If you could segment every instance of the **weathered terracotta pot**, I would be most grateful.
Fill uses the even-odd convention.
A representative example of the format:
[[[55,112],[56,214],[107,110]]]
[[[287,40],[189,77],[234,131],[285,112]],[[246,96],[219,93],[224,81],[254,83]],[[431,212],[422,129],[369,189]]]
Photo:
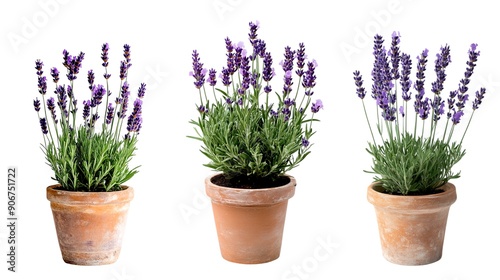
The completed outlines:
[[[455,202],[457,197],[455,185],[448,183],[441,187],[443,192],[429,195],[413,196],[390,195],[382,192],[382,187],[371,184],[368,188],[368,201],[374,205],[378,223],[380,239],[382,247],[383,256],[390,262],[403,265],[422,265],[432,263],[441,259],[447,221],[450,206]]]
[[[290,182],[283,186],[271,188],[255,189],[243,189],[223,187],[213,184],[211,180],[216,174],[206,178],[205,182],[207,195],[211,198],[213,211],[221,253],[223,258],[231,262],[246,264],[255,264],[273,261],[280,256],[281,246],[288,201],[295,193],[296,180],[289,175]]]
[[[101,265],[114,263],[118,258],[121,250],[122,238],[124,233],[129,205],[134,195],[133,188],[124,186],[122,191],[106,192],[78,192],[58,190],[59,185],[47,186],[47,198],[50,202],[60,248],[64,262],[77,265]]]

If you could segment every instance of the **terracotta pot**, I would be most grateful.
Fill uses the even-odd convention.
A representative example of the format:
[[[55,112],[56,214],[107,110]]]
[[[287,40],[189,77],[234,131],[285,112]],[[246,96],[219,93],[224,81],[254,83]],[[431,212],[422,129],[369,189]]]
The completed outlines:
[[[441,259],[449,208],[455,202],[457,197],[455,185],[448,183],[440,188],[444,191],[436,194],[416,196],[410,196],[392,195],[383,193],[381,187],[371,184],[368,188],[368,201],[374,205],[378,223],[380,239],[382,247],[383,256],[390,262],[403,265],[422,265],[432,263]]]
[[[214,185],[211,180],[216,174],[206,178],[205,182],[207,195],[211,198],[213,211],[218,237],[222,257],[231,262],[247,264],[255,264],[269,262],[278,258],[280,254],[284,226],[288,201],[295,193],[296,180],[289,175],[290,182],[283,186],[271,188],[247,189],[230,188]]]
[[[47,198],[50,202],[60,248],[64,262],[77,265],[101,265],[114,263],[119,258],[129,204],[133,197],[133,188],[124,186],[122,191],[106,192],[78,192],[58,190],[59,185],[47,186]]]

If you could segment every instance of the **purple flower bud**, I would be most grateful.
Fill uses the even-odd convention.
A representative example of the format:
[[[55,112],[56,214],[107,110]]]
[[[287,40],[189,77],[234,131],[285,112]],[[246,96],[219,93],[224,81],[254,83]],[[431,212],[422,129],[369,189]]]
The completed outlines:
[[[41,76],[43,73],[43,65],[44,65],[42,61],[39,59],[38,58],[35,62],[36,65],[35,68],[37,70],[36,74],[39,76]]]
[[[223,85],[228,86],[231,84],[230,75],[230,73],[228,69],[227,68],[223,68],[219,77],[221,78]]]
[[[130,55],[130,46],[127,44],[126,44],[122,47],[124,48],[124,52],[123,56],[124,56],[127,68],[127,69],[131,67],[131,65],[130,60],[131,62]]]
[[[94,81],[95,77],[93,70],[89,70],[88,73],[87,78],[89,85],[89,89],[93,90],[92,89],[94,85]]]
[[[53,82],[56,83],[58,82],[59,78],[59,72],[57,68],[53,67],[52,69],[51,67],[51,75],[53,78]]]
[[[288,98],[287,97],[284,101],[284,106],[285,104],[286,108],[288,108],[295,105],[295,100]]]
[[[102,49],[101,58],[103,61],[102,65],[103,67],[107,67],[108,65],[108,55],[109,47],[108,43],[104,43],[102,46]]]
[[[216,76],[216,70],[212,68],[209,71],[208,78],[207,82],[208,82],[210,86],[215,86],[217,81]]]
[[[208,113],[208,110],[204,105],[200,105],[198,108],[198,110],[201,114]]]
[[[482,103],[482,99],[483,99],[486,92],[486,89],[484,88],[480,88],[480,91],[476,91],[475,97],[476,96],[475,100],[473,102],[473,107],[472,105],[473,110],[479,109],[478,108],[481,103]]]
[[[310,143],[309,140],[304,137],[302,137],[302,146],[304,147],[308,147]]]
[[[120,64],[120,79],[123,80],[127,77],[127,71],[128,67],[127,66],[126,61],[121,61]]]
[[[105,123],[108,124],[110,124],[113,118],[114,112],[114,106],[113,108],[112,103],[109,103],[108,105],[106,119]]]
[[[95,107],[102,103],[102,99],[106,94],[106,90],[104,86],[99,84],[98,86],[94,85],[92,88],[92,92],[91,107]],[[127,88],[128,90],[128,85],[125,81],[124,85],[127,84]]]
[[[53,120],[56,125],[58,122],[55,109],[56,105],[55,106],[55,101],[53,97],[50,97],[47,101],[47,107],[51,113],[52,117]]]
[[[199,53],[195,50],[194,49],[192,56],[193,63],[192,61],[193,70],[194,71],[190,72],[190,76],[192,76],[196,79],[194,83],[197,89],[200,89],[203,85],[205,81],[206,68],[205,70],[203,67],[203,63],[200,62]]]
[[[355,84],[357,88],[356,91],[357,94],[360,99],[364,99],[364,98],[366,94],[365,88],[363,86],[363,82],[362,75],[359,73],[361,72],[357,70],[353,72]]]
[[[36,99],[34,99],[33,103],[35,111],[38,112],[40,111],[40,104],[41,106],[40,99],[39,101],[37,97]]]
[[[41,129],[43,134],[47,134],[48,133],[48,129],[47,122],[45,118],[40,118],[39,122],[40,122]]]
[[[86,120],[87,120],[87,119],[90,115],[90,108],[91,102],[90,100],[86,101],[84,99],[83,104],[84,105],[83,112],[83,119]]]
[[[465,113],[461,110],[454,112],[452,119],[453,124],[455,125],[459,123],[461,118],[464,114]]]
[[[38,76],[38,85],[39,93],[43,95],[45,95],[47,91],[47,86],[46,77],[44,76]]]
[[[402,117],[406,116],[405,115],[405,113],[404,106],[400,106],[399,109],[399,111]]]
[[[304,72],[303,69],[305,65],[305,61],[306,57],[305,52],[305,48],[304,43],[300,43],[299,45],[299,49],[297,51],[297,67],[296,74],[300,77],[302,76]]]
[[[311,107],[311,111],[314,113],[320,112],[318,111],[323,108],[323,104],[321,100],[319,99],[317,99],[315,103],[312,103]]]

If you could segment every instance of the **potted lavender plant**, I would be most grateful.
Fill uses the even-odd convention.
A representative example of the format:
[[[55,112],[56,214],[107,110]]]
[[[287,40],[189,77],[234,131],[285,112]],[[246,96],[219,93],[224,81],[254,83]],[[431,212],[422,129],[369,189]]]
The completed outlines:
[[[369,173],[375,174],[374,181],[368,188],[368,199],[375,207],[384,257],[390,262],[406,265],[421,265],[438,261],[441,257],[449,208],[456,200],[456,188],[449,180],[459,178],[461,172],[454,172],[453,167],[465,156],[465,150],[462,145],[473,116],[481,103],[486,91],[483,87],[476,91],[469,120],[461,135],[456,133],[456,127],[461,123],[465,113],[465,107],[469,99],[468,86],[480,53],[475,43],[470,46],[466,70],[456,89],[451,90],[446,97],[443,84],[447,76],[445,71],[450,62],[450,47],[445,45],[436,56],[434,68],[436,79],[431,85],[430,96],[426,96],[425,83],[428,52],[426,48],[417,58],[415,82],[410,79],[412,64],[411,56],[399,50],[400,37],[398,33],[393,33],[391,45],[387,53],[383,46],[384,38],[378,34],[374,38],[374,52],[375,60],[372,73],[372,96],[377,113],[374,128],[368,116],[364,101],[366,94],[362,76],[359,71],[353,72],[357,95],[361,99],[372,138],[367,150],[373,158],[373,164]]]
[[[288,201],[294,194],[296,183],[295,178],[285,173],[294,168],[306,158],[312,145],[309,140],[315,133],[311,125],[318,120],[313,117],[323,106],[321,100],[312,101],[313,90],[316,83],[315,69],[317,65],[314,60],[306,61],[305,47],[302,42],[297,50],[287,47],[281,65],[284,84],[279,92],[273,92],[271,81],[275,75],[272,56],[266,49],[266,43],[257,36],[258,24],[250,22],[249,42],[251,46],[250,51],[244,48],[243,43],[235,44],[228,38],[225,39],[227,61],[217,80],[217,74],[215,69],[206,70],[201,62],[199,54],[195,49],[192,54],[193,70],[190,74],[195,80],[194,84],[199,94],[199,102],[196,108],[199,113],[197,120],[191,120],[197,135],[190,137],[203,142],[201,151],[210,161],[204,165],[218,172],[205,179],[206,191],[211,200],[222,257],[228,261],[240,263],[262,263],[272,261],[279,257],[287,205]],[[296,76],[296,89],[292,88]],[[216,89],[217,82],[223,84]]]
[[[50,72],[55,88],[55,97],[47,97],[47,77],[43,75],[43,61],[35,60],[38,79],[38,90],[42,99],[35,98],[33,105],[38,116],[43,138],[41,147],[48,164],[54,172],[53,178],[58,183],[47,187],[47,197],[50,202],[63,260],[67,263],[81,265],[97,265],[113,263],[119,257],[129,204],[133,197],[133,188],[123,184],[138,172],[138,167],[128,168],[136,148],[137,139],[142,123],[142,101],[147,85],[141,84],[131,112],[127,115],[130,92],[127,80],[130,64],[130,45],[124,45],[124,58],[120,66],[120,77],[119,95],[111,102],[110,80],[111,74],[108,73],[108,53],[109,47],[107,43],[102,46],[102,60],[104,84],[96,84],[94,70],[89,70],[87,75],[88,89],[91,95],[90,99],[82,101],[83,110],[79,112],[75,83],[84,59],[84,52],[74,56],[63,50],[63,65],[66,69],[67,85],[60,82],[60,71],[56,68],[51,68]]]

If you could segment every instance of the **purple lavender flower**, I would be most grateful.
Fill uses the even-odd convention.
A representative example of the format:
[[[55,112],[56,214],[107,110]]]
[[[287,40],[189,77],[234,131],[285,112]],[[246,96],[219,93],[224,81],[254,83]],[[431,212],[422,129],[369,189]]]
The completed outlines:
[[[35,62],[36,65],[35,68],[37,70],[36,74],[39,76],[41,76],[43,73],[43,65],[44,65],[42,61],[39,59],[38,58]]]
[[[312,88],[316,85],[315,79],[316,81],[316,76],[314,72],[316,67],[317,67],[317,64],[315,60],[311,60],[313,61],[307,63],[307,67],[308,67],[307,71],[305,73],[304,79],[302,83],[302,86],[307,89],[306,90],[305,94],[308,96],[314,95],[313,94]]]
[[[459,85],[459,91],[462,95],[468,91],[468,87],[467,86],[470,82],[470,78],[476,65],[475,62],[477,62],[478,57],[480,53],[481,52],[477,51],[476,52],[477,44],[471,44],[471,47],[468,52],[469,54],[469,59],[466,63],[467,65],[466,70],[464,74],[464,79],[461,79]]]
[[[108,43],[104,43],[102,46],[102,49],[101,58],[103,61],[102,65],[103,67],[107,67],[108,65],[108,55],[109,47]]]
[[[272,58],[270,52],[266,52],[264,56],[264,58],[263,63],[264,63],[262,75],[264,81],[267,82],[266,87],[265,85],[264,90],[267,94],[268,93],[272,91],[271,85],[269,85],[269,83],[274,76],[275,75],[274,68],[272,68]]]
[[[146,89],[146,85],[145,83],[141,83],[141,84],[138,90],[138,96],[141,100],[144,97]]]
[[[375,60],[372,72],[372,78],[373,82],[372,87],[372,97],[376,100],[380,99],[379,97],[384,91],[387,96],[390,91],[392,87],[391,75],[387,53],[383,47],[382,44],[384,40],[379,34],[374,37],[374,53]]]
[[[288,108],[295,105],[295,103],[296,105],[295,100],[288,98],[287,97],[284,101],[284,104],[286,108]]]
[[[306,56],[305,53],[305,48],[304,43],[300,43],[299,45],[299,49],[297,51],[297,69],[295,73],[300,77],[304,74],[303,67],[304,69]]]
[[[381,114],[383,118],[387,121],[394,121],[396,118],[396,113],[397,111],[395,107],[390,106],[386,106],[384,110],[383,110]]]
[[[444,89],[443,84],[446,79],[445,69],[451,61],[450,53],[450,49],[448,45],[443,46],[445,47],[441,47],[441,53],[436,55],[435,66],[435,70],[437,78],[435,82],[431,83],[432,87],[431,91],[435,93],[436,94],[440,94],[440,92]]]
[[[399,79],[400,75],[399,74],[399,64],[400,60],[399,51],[400,36],[399,32],[394,31],[392,34],[392,39],[391,48],[389,52],[389,55],[391,59],[392,68],[391,71],[391,79],[395,80]]]
[[[430,102],[429,98],[426,97],[425,100],[421,101],[420,103],[419,112],[418,110],[419,117],[423,120],[427,119],[429,115],[430,107]]]
[[[39,99],[37,98],[35,99],[34,99],[33,103],[35,111],[38,112],[40,111],[40,106],[41,104]]]
[[[228,69],[230,69],[231,70],[231,74],[234,74],[240,68],[242,61],[243,57],[246,56],[245,51],[242,44],[240,44],[235,47],[234,61],[233,59],[233,61],[234,65],[233,65],[232,69],[229,66],[229,59],[228,62]]]
[[[411,66],[412,62],[410,56],[404,53],[402,53],[401,58],[401,66],[402,66],[400,79],[401,78],[400,82],[402,89],[402,99],[405,101],[409,101],[411,98],[411,93],[409,93],[409,91],[411,87],[411,83],[412,83],[409,77],[411,72]]]
[[[210,86],[215,86],[217,81],[216,76],[216,70],[212,68],[209,71],[208,75],[208,79],[207,82],[208,82]]]
[[[455,109],[455,99],[458,93],[458,90],[453,90],[455,91],[450,91],[449,97],[447,100],[448,106],[448,110],[447,117],[449,120],[452,116],[451,110],[452,111],[456,110]]]
[[[92,115],[90,123],[90,127],[92,128],[95,127],[95,124],[100,117],[98,114],[98,112],[97,112],[93,114]]]
[[[234,49],[232,42],[229,38],[230,37],[226,37],[225,39],[226,49],[228,53],[232,53]]]
[[[66,117],[68,116],[68,113],[66,108],[67,104],[67,94],[64,86],[63,85],[59,85],[56,89],[55,92],[58,99],[57,104],[60,107],[61,111],[65,113]]]
[[[72,99],[74,98],[73,93],[73,89],[70,84],[69,86],[68,84],[67,88],[66,92],[67,92],[68,97]]]
[[[404,106],[400,106],[399,109],[399,111],[402,117],[405,117],[405,113]]]
[[[87,119],[90,115],[90,109],[91,101],[89,100],[85,101],[84,99],[83,104],[84,105],[83,112],[83,118],[86,122]]]
[[[255,39],[252,44],[253,48],[253,54],[249,57],[252,61],[259,56],[262,58],[263,57],[264,57],[266,50],[266,45],[264,41],[259,39]]]
[[[125,118],[128,107],[128,99],[130,95],[129,86],[127,82],[124,82],[122,86],[121,93],[121,98],[120,102],[121,106],[121,109],[118,113],[117,111],[117,116],[122,119]]]
[[[38,85],[39,93],[43,95],[45,95],[47,91],[47,86],[46,77],[44,76],[38,76]]]
[[[249,24],[250,29],[250,33],[248,34],[250,42],[253,44],[254,41],[257,37],[257,31],[259,27],[259,23],[257,20],[255,23],[251,22]]]
[[[136,99],[134,103],[134,106],[132,112],[129,117],[127,123],[127,131],[133,133],[131,132],[139,133],[141,127],[142,121],[142,100],[140,99]]]
[[[459,102],[456,102],[456,107],[460,110],[464,108],[466,103],[468,100],[469,95],[467,94],[462,94],[459,92],[457,96],[457,101]]]
[[[281,112],[283,116],[285,121],[288,121],[290,117],[291,113],[291,110],[287,107],[283,107],[285,108],[282,108]]]
[[[131,54],[130,47],[128,44],[126,44],[122,47],[124,48],[124,53],[123,55],[127,64],[127,69],[131,67],[132,64],[129,62],[131,61],[130,54]]]
[[[272,109],[270,110],[270,114],[272,117],[276,117],[276,119],[279,115],[280,114]]]
[[[50,97],[47,101],[47,107],[51,113],[52,117],[53,120],[56,125],[58,122],[55,109],[56,105],[55,106],[55,101],[53,97]]]
[[[284,78],[283,95],[285,97],[289,95],[289,94],[292,90],[292,84],[293,86],[292,77],[292,72],[293,71],[289,70],[285,72]]]
[[[295,56],[295,51],[292,51],[290,47],[288,45],[286,48],[285,46],[284,60],[280,62],[280,66],[281,65],[284,72],[291,71],[293,70],[293,66],[294,62],[293,63]]]
[[[109,103],[107,109],[107,113],[105,122],[106,124],[110,124],[113,118],[114,112],[114,108],[112,104],[113,103]]]
[[[242,58],[242,60],[240,68],[240,73],[242,77],[242,81],[239,90],[238,88],[238,93],[241,95],[245,94],[246,90],[249,88],[251,80],[250,65],[250,59],[246,56]]]
[[[89,88],[91,91],[94,85],[95,74],[94,74],[93,70],[89,70],[88,72],[87,79],[89,84]]]
[[[80,69],[81,68],[83,59],[85,54],[82,52],[77,56],[71,56],[67,50],[63,50],[63,65],[67,68],[68,72],[66,76],[67,76],[68,80],[72,81],[76,79]]]
[[[240,106],[244,105],[243,104],[243,100],[241,97],[237,100],[237,104]]]
[[[302,141],[300,142],[302,142],[302,146],[304,147],[308,147],[310,143],[308,139],[304,137],[302,137]]]
[[[39,119],[40,124],[41,128],[43,134],[47,134],[48,132],[48,128],[46,119],[42,117],[42,118]]]
[[[99,84],[96,86],[95,84],[92,88],[92,92],[91,107],[95,107],[101,104],[102,100],[102,99],[106,94],[106,90],[104,86]],[[126,81],[123,86],[125,86],[127,91],[128,91],[128,84]]]
[[[476,96],[475,100],[473,102],[473,107],[472,105],[473,110],[474,110],[478,109],[480,104],[482,103],[482,99],[483,99],[486,92],[486,89],[484,88],[480,88],[480,90],[475,92],[477,93],[474,95]]]
[[[228,69],[223,67],[223,68],[219,77],[221,78],[223,85],[228,86],[231,84],[230,75],[230,73]]]
[[[57,68],[53,67],[52,69],[51,67],[51,75],[53,78],[53,82],[56,83],[59,81],[59,72]]]
[[[208,108],[207,108],[203,105],[201,105],[197,108],[199,112],[203,114],[204,113],[208,113]]]
[[[127,71],[128,67],[127,66],[126,61],[121,61],[120,64],[120,76],[119,76],[121,80],[124,80],[127,76]]]
[[[320,112],[318,111],[323,108],[323,104],[321,100],[319,99],[317,99],[315,103],[312,103],[311,107],[311,111],[314,113]]]
[[[363,82],[362,75],[359,73],[361,72],[357,70],[353,72],[355,84],[357,88],[356,91],[357,94],[360,99],[364,99],[364,98],[366,94],[365,88],[363,86]]]
[[[228,97],[226,99],[226,105],[227,103],[230,107],[232,105],[234,101],[230,100],[232,99]]]
[[[195,78],[194,86],[195,85],[197,89],[200,89],[203,85],[205,81],[206,68],[205,70],[203,67],[203,63],[200,62],[199,54],[195,49],[192,54],[192,61],[193,71],[190,72],[189,75]]]
[[[453,124],[455,125],[459,123],[461,119],[461,118],[464,114],[465,113],[461,110],[454,112],[452,119]]]
[[[433,119],[436,123],[439,119],[440,120],[441,115],[444,114],[444,109],[445,103],[439,95],[435,95],[434,98],[431,103],[432,109],[434,113],[433,115]]]

